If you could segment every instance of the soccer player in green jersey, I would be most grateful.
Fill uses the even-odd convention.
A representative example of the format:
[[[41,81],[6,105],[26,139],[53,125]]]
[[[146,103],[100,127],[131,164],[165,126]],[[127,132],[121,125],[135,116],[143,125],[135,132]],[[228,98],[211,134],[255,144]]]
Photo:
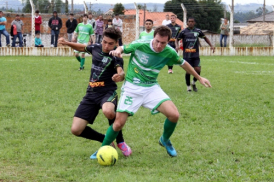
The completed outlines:
[[[125,124],[128,117],[133,115],[139,108],[141,106],[145,107],[151,110],[151,115],[160,112],[166,116],[163,133],[159,140],[159,144],[165,147],[169,155],[173,157],[177,156],[177,153],[170,141],[170,138],[177,124],[179,117],[179,113],[175,105],[164,91],[160,87],[157,81],[157,78],[160,71],[165,65],[179,64],[182,68],[195,77],[200,81],[200,83],[206,87],[211,87],[210,83],[206,78],[200,77],[190,65],[180,57],[174,49],[167,45],[171,36],[171,30],[165,26],[158,26],[154,32],[154,39],[146,41],[134,42],[129,45],[117,48],[116,50],[110,51],[110,54],[119,58],[123,52],[127,54],[131,53],[126,76],[125,81],[122,87],[122,91],[117,110],[116,118],[113,124],[107,130],[102,146],[111,144]]]
[[[149,40],[153,39],[154,31],[152,28],[153,28],[153,21],[151,19],[147,19],[145,23],[145,28],[146,30],[140,33],[139,39],[144,40]]]
[[[87,22],[88,18],[88,16],[89,15],[85,14],[83,16],[83,22],[78,24],[74,32],[73,39],[72,37],[72,42],[76,42],[77,39],[77,43],[83,44],[87,46],[87,45],[91,45],[91,41],[92,43],[94,39],[94,32],[92,26],[92,25]],[[85,59],[85,52],[80,52],[76,50],[74,50],[76,59],[80,62],[80,66],[79,71],[81,71],[84,69]],[[82,53],[82,55],[80,58],[79,54]]]

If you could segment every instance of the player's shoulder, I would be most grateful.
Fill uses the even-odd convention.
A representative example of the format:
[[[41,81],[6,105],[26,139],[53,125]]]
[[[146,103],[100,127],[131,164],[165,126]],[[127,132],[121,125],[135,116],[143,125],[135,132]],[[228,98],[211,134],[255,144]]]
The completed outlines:
[[[177,56],[177,53],[175,49],[169,45],[167,43],[165,50],[166,51],[172,54],[176,54]]]
[[[194,31],[195,30],[197,32],[202,32],[202,30],[198,28],[195,27]]]

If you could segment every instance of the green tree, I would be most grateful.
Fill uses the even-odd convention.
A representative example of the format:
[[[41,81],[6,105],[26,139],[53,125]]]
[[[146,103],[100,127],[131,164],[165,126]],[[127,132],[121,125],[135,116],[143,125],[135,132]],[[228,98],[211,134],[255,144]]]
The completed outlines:
[[[50,4],[49,0],[33,0],[34,6],[35,4],[35,9],[37,9],[42,13],[49,13],[49,9],[51,6],[51,2]],[[28,0],[24,0],[22,1],[24,5],[24,6],[22,10],[22,12],[27,13],[31,13],[32,9],[31,8],[30,1]]]
[[[116,5],[115,3],[113,10],[114,14],[124,14],[125,7],[124,7],[122,3],[117,3]]]
[[[165,3],[164,10],[166,12],[172,12],[177,15],[177,17],[181,20],[183,20],[183,12],[181,7],[181,3],[183,3],[187,10],[187,17],[191,17],[195,18],[197,28],[210,30],[216,32],[219,30],[220,23],[220,20],[223,16],[223,6],[222,6],[220,1],[218,0],[202,0],[198,1],[194,0],[173,0]]]

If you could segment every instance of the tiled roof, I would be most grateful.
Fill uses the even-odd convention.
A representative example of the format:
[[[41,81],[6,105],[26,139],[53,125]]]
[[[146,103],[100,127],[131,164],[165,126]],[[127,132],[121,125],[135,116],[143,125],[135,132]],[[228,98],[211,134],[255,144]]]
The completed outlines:
[[[149,19],[153,20],[153,23],[155,27],[162,25],[162,21],[164,20],[166,15],[168,14],[171,15],[175,13],[169,12],[153,12],[145,11],[145,19]],[[143,26],[144,18],[144,10],[139,10],[139,24],[141,28]],[[134,9],[129,9],[124,11],[125,15],[134,15],[136,14],[136,10]],[[176,23],[182,26],[183,29],[183,22],[179,19],[177,17]]]
[[[274,22],[274,12],[270,12],[272,13],[269,13],[265,15],[265,21],[268,22]],[[251,23],[256,22],[263,22],[263,16],[261,16],[256,18],[246,21]]]

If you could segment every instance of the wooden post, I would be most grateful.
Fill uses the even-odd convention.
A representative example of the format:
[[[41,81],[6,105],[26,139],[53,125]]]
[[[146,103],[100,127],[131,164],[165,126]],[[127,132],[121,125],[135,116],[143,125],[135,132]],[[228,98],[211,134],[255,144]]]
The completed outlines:
[[[34,47],[35,45],[35,7],[33,1],[34,0],[30,0],[30,2],[32,9],[32,17],[31,32],[31,47]]]
[[[139,20],[139,10],[137,5],[135,1],[134,3],[136,11],[136,23],[135,28],[136,26],[136,30],[135,33],[136,31],[135,40],[139,39],[139,31],[140,27]]]

